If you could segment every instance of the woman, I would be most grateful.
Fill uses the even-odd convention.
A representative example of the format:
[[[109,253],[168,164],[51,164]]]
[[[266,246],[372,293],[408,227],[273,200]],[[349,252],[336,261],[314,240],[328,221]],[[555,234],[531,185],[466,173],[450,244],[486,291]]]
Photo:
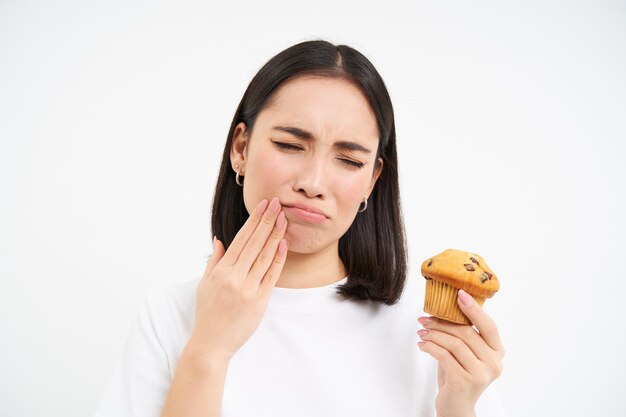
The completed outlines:
[[[502,415],[494,395],[483,395],[487,386],[501,373],[503,351],[495,324],[466,293],[458,303],[479,329],[421,317],[423,342],[416,346],[415,328],[419,301],[413,297],[400,303],[406,276],[406,245],[400,207],[393,107],[382,79],[371,63],[355,49],[322,41],[308,41],[292,46],[272,58],[251,81],[236,111],[225,146],[213,204],[212,221],[214,251],[201,278],[149,294],[97,416],[113,415],[172,416],[437,416],[441,417]]]

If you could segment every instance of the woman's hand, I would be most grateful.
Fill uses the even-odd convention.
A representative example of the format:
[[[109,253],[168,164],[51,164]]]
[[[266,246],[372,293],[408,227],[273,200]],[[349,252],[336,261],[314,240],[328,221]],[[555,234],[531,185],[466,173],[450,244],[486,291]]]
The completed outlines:
[[[470,295],[460,289],[458,300],[459,307],[479,331],[468,325],[455,324],[435,317],[421,317],[418,321],[427,329],[417,332],[423,341],[418,343],[420,349],[434,357],[438,362],[438,381],[439,389],[435,404],[437,417],[454,417],[475,416],[475,405],[479,397],[488,385],[502,374],[502,362],[504,351],[496,325]]]
[[[194,326],[190,340],[197,352],[229,361],[239,348],[249,339],[259,326],[266,309],[271,292],[279,278],[286,258],[287,248],[283,237],[287,227],[287,221],[281,209],[278,198],[273,198],[269,205],[266,198],[258,204],[237,234],[226,252],[221,240],[215,240],[214,249],[203,276],[196,289],[196,313]]]

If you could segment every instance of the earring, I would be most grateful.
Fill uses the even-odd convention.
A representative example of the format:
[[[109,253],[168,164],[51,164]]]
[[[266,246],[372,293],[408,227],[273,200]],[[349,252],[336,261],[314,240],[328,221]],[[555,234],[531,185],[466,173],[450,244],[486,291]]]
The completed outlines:
[[[364,198],[365,207],[364,205],[363,209],[359,209],[358,212],[360,213],[366,210],[367,206],[367,198]]]
[[[237,169],[236,174],[236,178],[235,178],[237,185],[242,186],[243,188],[243,183],[240,182],[239,166],[238,164],[235,164],[235,168]]]

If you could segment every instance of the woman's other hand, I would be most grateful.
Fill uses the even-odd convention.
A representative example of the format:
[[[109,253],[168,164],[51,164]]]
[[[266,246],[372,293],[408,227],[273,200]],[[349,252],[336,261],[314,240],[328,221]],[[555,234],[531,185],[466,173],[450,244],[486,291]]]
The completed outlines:
[[[435,404],[438,417],[454,417],[475,416],[475,404],[482,393],[489,384],[501,375],[503,366],[504,349],[495,323],[474,300],[469,294],[460,289],[457,301],[462,311],[471,321],[475,327],[453,323],[434,317],[420,317],[419,322],[426,328],[417,332],[422,339],[419,345],[420,349],[434,357],[438,362],[438,381],[439,389]]]

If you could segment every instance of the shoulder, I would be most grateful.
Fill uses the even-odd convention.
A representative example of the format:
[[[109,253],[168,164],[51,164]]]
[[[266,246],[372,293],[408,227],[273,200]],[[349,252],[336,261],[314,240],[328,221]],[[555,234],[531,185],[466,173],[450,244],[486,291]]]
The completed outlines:
[[[190,280],[179,282],[162,284],[149,287],[145,294],[142,307],[143,313],[148,316],[156,328],[157,332],[160,330],[164,332],[170,329],[182,326],[187,327],[193,322],[195,314],[195,303],[196,289],[201,277],[197,277]]]
[[[145,294],[144,300],[146,304],[155,308],[159,307],[161,308],[167,305],[171,307],[180,306],[185,306],[195,302],[195,292],[201,277],[197,277],[190,280],[179,282],[162,284],[149,287]]]

